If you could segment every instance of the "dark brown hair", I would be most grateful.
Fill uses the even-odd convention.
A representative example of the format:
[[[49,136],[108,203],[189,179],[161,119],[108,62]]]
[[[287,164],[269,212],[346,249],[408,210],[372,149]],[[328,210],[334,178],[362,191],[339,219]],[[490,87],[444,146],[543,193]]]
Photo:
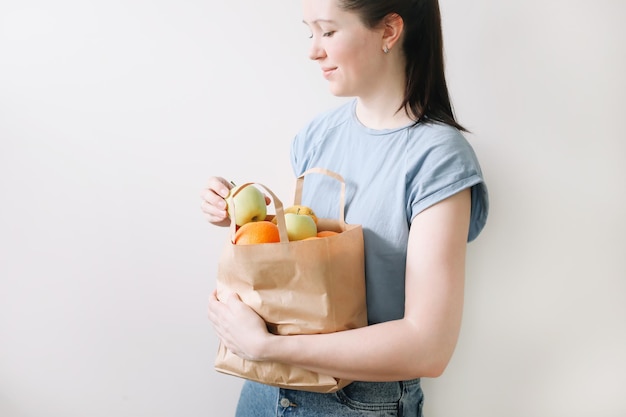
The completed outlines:
[[[441,17],[438,0],[338,0],[339,8],[356,13],[367,27],[376,28],[388,14],[397,14],[403,19],[404,25],[403,51],[406,61],[406,81],[405,96],[399,110],[405,109],[420,121],[426,123],[435,121],[447,124],[463,131],[468,131],[457,122],[454,116],[445,78]]]

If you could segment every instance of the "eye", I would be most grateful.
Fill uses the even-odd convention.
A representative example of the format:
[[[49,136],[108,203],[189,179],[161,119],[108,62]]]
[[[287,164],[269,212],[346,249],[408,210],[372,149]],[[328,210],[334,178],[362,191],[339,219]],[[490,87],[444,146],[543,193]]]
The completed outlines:
[[[323,33],[323,37],[332,37],[335,32],[336,31],[331,31]]]

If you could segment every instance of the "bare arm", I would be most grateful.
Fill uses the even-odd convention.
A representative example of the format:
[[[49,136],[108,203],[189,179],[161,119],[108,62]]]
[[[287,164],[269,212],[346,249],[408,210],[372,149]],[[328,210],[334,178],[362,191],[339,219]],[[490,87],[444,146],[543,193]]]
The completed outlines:
[[[268,334],[258,327],[261,319],[233,296],[223,303],[213,299],[210,304],[210,316],[219,335],[236,354],[254,360],[270,360],[282,362],[342,378],[367,381],[404,380],[419,377],[432,377],[440,375],[448,364],[456,345],[460,328],[463,305],[465,258],[471,204],[469,190],[465,190],[423,211],[414,219],[409,236],[406,275],[405,317],[401,319],[348,331],[316,335],[277,336]],[[247,336],[236,336],[237,331]]]

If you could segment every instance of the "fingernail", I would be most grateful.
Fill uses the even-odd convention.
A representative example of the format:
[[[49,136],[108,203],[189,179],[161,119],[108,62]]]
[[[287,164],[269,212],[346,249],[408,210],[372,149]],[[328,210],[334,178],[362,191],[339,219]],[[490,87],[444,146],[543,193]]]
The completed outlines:
[[[222,200],[218,202],[218,207],[223,210],[226,209],[227,205],[225,201],[223,200]]]

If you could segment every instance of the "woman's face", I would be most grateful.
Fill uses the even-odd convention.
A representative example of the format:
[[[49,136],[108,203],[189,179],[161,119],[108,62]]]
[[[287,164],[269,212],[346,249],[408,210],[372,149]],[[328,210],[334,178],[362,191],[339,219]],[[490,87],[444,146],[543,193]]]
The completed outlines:
[[[361,96],[366,95],[374,89],[380,80],[379,74],[380,64],[383,57],[383,30],[372,30],[365,27],[356,14],[338,9],[337,0],[303,0],[303,21],[309,28],[311,35],[310,59],[317,61],[321,68],[324,77],[328,80],[331,93],[337,96]]]

